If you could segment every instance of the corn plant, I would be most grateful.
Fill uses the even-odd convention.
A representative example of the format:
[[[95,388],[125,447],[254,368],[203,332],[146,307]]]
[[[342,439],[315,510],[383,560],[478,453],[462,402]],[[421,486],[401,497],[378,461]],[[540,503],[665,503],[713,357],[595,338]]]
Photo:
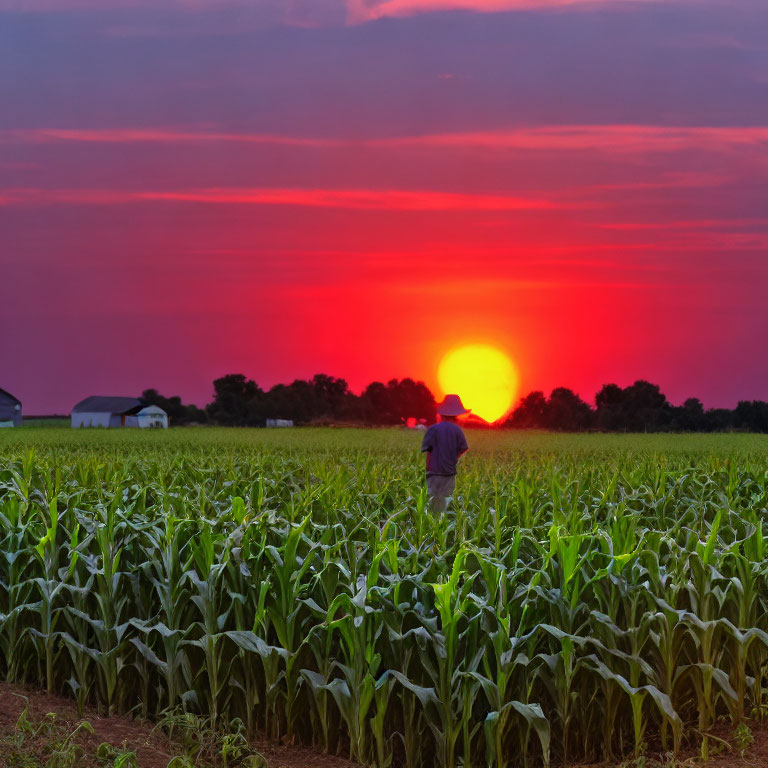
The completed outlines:
[[[374,767],[525,768],[578,760],[640,759],[656,738],[674,755],[684,742],[699,742],[705,755],[715,724],[727,719],[744,734],[750,718],[768,712],[768,694],[763,683],[768,659],[768,571],[765,547],[768,477],[765,439],[746,435],[674,437],[473,433],[450,509],[438,516],[428,508],[418,443],[407,430],[311,430],[282,432],[189,428],[165,433],[7,430],[0,435],[0,663],[5,679],[37,685],[106,712],[132,711],[194,733],[216,734],[217,760],[240,761],[245,737],[260,731],[274,739],[303,742]]]

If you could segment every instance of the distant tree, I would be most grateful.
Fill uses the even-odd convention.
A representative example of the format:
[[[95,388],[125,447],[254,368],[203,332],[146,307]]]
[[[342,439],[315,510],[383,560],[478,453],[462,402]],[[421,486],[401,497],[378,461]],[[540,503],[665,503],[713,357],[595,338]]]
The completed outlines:
[[[533,391],[521,399],[515,408],[507,421],[507,425],[512,427],[522,429],[546,428],[546,421],[547,399],[543,392],[539,391]]]
[[[596,427],[608,431],[620,431],[626,429],[626,421],[624,407],[625,401],[624,390],[615,384],[605,384],[595,396],[596,412]]]
[[[628,431],[657,431],[669,425],[670,417],[670,407],[666,398],[660,390],[659,386],[644,380],[638,380],[624,390],[624,411]]]
[[[416,382],[411,379],[392,379],[386,385],[376,382],[370,385],[360,397],[352,393],[346,380],[320,373],[307,380],[298,379],[287,385],[279,383],[265,393],[255,383],[241,374],[230,374],[214,381],[214,400],[207,408],[210,418],[219,424],[261,426],[270,418],[290,419],[299,424],[316,422],[363,421],[379,424],[398,424],[410,417],[422,418],[433,422],[435,418],[435,403],[432,394],[423,382]]]
[[[425,383],[408,378],[390,380],[386,383],[375,381],[368,385],[360,396],[354,394],[344,379],[320,373],[307,380],[298,379],[289,384],[278,384],[265,393],[255,382],[240,374],[230,374],[214,381],[214,400],[206,408],[208,418],[215,423],[242,426],[264,426],[266,418],[290,419],[299,424],[354,421],[380,425],[401,424],[411,417],[433,422],[436,416],[436,403]],[[533,391],[521,399],[506,422],[506,426],[572,431],[596,428],[608,431],[723,431],[732,429],[768,433],[768,403],[761,401],[740,401],[735,409],[705,409],[698,398],[688,398],[682,406],[672,406],[656,384],[643,380],[638,380],[623,389],[615,384],[606,384],[596,393],[594,410],[569,388],[556,387],[548,398],[540,391]],[[178,396],[166,398],[155,389],[145,390],[142,396],[144,402],[158,405],[168,413],[172,423],[178,424],[204,420],[206,414],[196,406],[183,404]]]
[[[346,380],[323,374],[316,374],[311,381],[314,392],[315,408],[314,418],[342,420],[349,417],[353,410],[352,403],[354,396],[349,390]]]
[[[375,424],[399,424],[410,418],[423,419],[429,422],[434,422],[436,417],[436,406],[433,394],[423,382],[417,382],[409,378],[400,380],[392,379],[385,385],[380,382],[373,382],[364,391],[361,397],[361,413],[366,420]]]
[[[161,408],[168,414],[169,420],[172,425],[184,425],[194,423],[204,423],[208,420],[205,411],[192,404],[184,405],[179,396],[164,397],[155,389],[144,390],[140,398],[145,404],[157,406]]]
[[[417,382],[410,378],[400,380],[394,379],[390,380],[387,385],[393,417],[401,422],[411,418],[422,419],[433,423],[436,419],[436,404],[433,394],[423,382]]]
[[[658,386],[644,380],[637,380],[631,385],[623,389],[614,384],[604,385],[595,397],[596,409],[596,425],[601,429],[612,431],[654,431],[670,427],[673,414],[670,405]]]
[[[704,410],[702,402],[698,398],[692,397],[685,400],[683,407],[687,411],[691,414],[696,417],[700,417],[704,414]]]
[[[560,387],[553,390],[548,399],[541,391],[533,391],[521,399],[506,422],[508,426],[525,429],[532,428],[541,428],[562,431],[577,431],[592,428],[595,413],[588,404],[570,389]]]
[[[277,384],[268,391],[263,399],[262,419],[289,419],[301,424],[309,423],[317,414],[316,393],[310,382],[302,380],[296,380],[289,385]]]
[[[593,412],[589,405],[570,389],[560,387],[553,390],[546,404],[544,418],[546,428],[563,431],[578,431],[591,428],[593,420]]]
[[[739,401],[734,412],[734,422],[737,429],[753,432],[768,432],[768,403],[761,401]]]
[[[257,384],[242,374],[229,374],[214,381],[214,401],[206,407],[211,420],[224,425],[237,426],[249,426],[258,423],[254,418],[254,407],[264,394]]]
[[[735,429],[735,413],[733,410],[722,408],[716,409],[708,409],[704,414],[703,430],[711,432],[720,432],[729,431]]]
[[[362,407],[362,412],[364,420],[372,424],[386,424],[397,423],[391,405],[390,398],[390,394],[385,384],[381,382],[375,381],[368,385],[361,395]]]
[[[702,402],[697,398],[687,398],[682,407],[671,407],[672,414],[671,425],[675,430],[691,432],[704,431],[707,429],[706,418],[704,408]]]

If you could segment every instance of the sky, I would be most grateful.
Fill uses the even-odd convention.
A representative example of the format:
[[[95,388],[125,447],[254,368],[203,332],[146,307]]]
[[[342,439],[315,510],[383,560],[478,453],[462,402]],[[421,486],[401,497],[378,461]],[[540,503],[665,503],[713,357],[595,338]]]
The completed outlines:
[[[463,343],[495,344],[514,358],[523,392],[567,385],[589,401],[604,382],[626,385],[641,377],[659,384],[674,404],[695,395],[708,407],[733,407],[739,399],[768,399],[768,4],[761,0],[44,0],[0,0],[0,386],[23,400],[25,413],[68,413],[74,403],[91,394],[136,395],[149,386],[199,404],[211,401],[213,378],[240,371],[265,387],[322,372],[345,378],[358,393],[369,381],[411,376],[437,389],[437,364],[449,349]]]

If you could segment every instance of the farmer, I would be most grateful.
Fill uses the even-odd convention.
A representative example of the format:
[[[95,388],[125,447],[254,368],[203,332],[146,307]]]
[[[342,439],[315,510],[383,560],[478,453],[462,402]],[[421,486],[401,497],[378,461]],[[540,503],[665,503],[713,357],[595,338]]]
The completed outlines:
[[[431,510],[443,513],[447,508],[448,500],[453,494],[458,460],[468,449],[467,441],[463,432],[456,422],[457,417],[470,412],[463,405],[459,396],[454,394],[448,394],[436,409],[441,421],[429,427],[424,436],[420,450],[426,454],[426,479]]]

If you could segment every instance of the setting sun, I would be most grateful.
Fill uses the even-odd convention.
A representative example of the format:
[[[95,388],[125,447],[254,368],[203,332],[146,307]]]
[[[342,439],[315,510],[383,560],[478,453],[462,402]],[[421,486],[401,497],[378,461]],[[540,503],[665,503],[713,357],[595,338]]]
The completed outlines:
[[[439,384],[444,393],[456,393],[461,397],[464,405],[476,415],[489,422],[493,422],[504,416],[512,405],[518,387],[518,376],[514,365],[509,356],[499,349],[485,344],[473,344],[455,348],[447,353],[441,360],[438,371]]]

